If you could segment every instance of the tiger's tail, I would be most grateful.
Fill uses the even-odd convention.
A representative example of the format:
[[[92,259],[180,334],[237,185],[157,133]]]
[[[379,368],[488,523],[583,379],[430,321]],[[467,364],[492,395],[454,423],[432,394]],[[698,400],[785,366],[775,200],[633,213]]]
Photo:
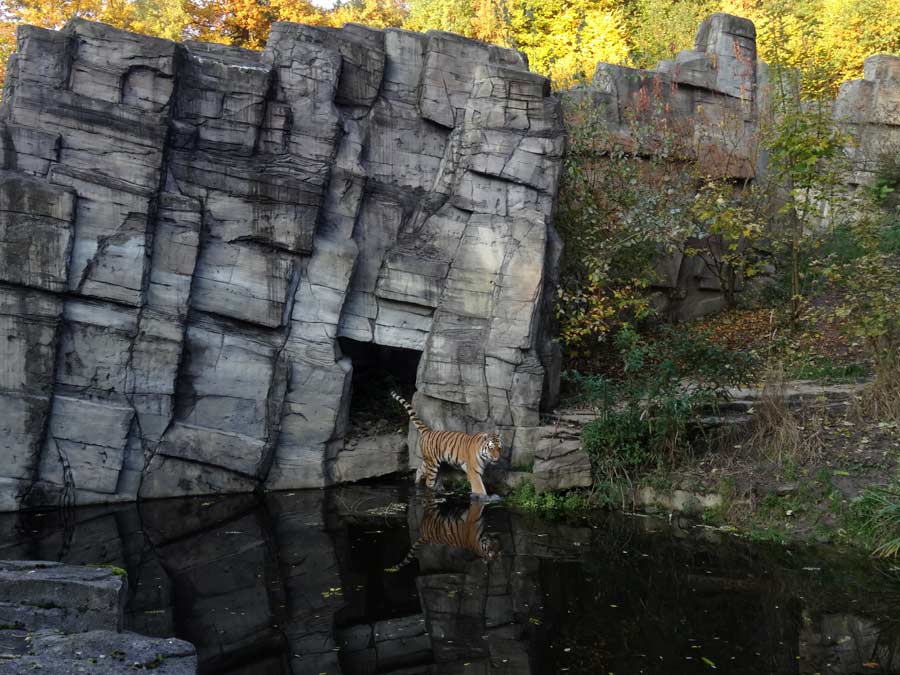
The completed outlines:
[[[395,573],[410,563],[415,559],[418,551],[425,542],[421,537],[415,542],[414,542],[407,554],[399,563],[391,567],[385,568],[385,572]]]
[[[425,423],[420,420],[412,406],[404,399],[392,390],[391,396],[404,407],[412,422],[416,427],[418,431],[423,433],[430,430],[429,428]]]

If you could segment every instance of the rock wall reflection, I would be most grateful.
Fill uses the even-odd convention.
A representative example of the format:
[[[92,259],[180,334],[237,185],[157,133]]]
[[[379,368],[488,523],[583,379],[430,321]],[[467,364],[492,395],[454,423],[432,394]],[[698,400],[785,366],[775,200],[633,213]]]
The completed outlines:
[[[605,518],[588,526],[569,526],[521,516],[498,506],[424,502],[400,487],[351,486],[344,489],[206,499],[176,499],[127,506],[79,509],[67,514],[17,514],[0,518],[0,558],[61,560],[68,563],[111,564],[126,568],[129,577],[128,628],[148,635],[182,637],[197,645],[201,672],[234,675],[482,673],[631,672],[657,673],[690,672],[715,664],[720,671],[735,673],[898,673],[900,584],[864,558],[829,549],[814,551],[758,548],[717,533],[700,534],[646,518]]]

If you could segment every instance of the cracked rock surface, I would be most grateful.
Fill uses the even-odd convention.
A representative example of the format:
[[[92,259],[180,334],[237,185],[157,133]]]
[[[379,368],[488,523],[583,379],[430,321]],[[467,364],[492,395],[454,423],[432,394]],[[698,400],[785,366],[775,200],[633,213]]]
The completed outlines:
[[[565,139],[560,108],[545,78],[529,72],[521,54],[446,33],[275,23],[264,51],[146,37],[78,19],[59,31],[20,26],[0,111],[0,368],[0,511],[70,502],[85,504],[209,493],[312,487],[398,470],[395,461],[342,461],[354,363],[340,351],[339,337],[421,352],[413,402],[432,427],[473,432],[498,428],[510,449],[539,423],[540,400],[552,400],[559,356],[549,338],[547,302],[557,277],[560,246],[552,221]]]
[[[45,561],[0,561],[0,675],[16,675],[25,672],[70,673],[89,673],[93,675],[116,675],[127,672],[149,670],[165,675],[195,675],[197,668],[196,650],[192,644],[175,638],[150,637],[123,630],[123,614],[128,594],[125,570],[96,565],[84,566]]]

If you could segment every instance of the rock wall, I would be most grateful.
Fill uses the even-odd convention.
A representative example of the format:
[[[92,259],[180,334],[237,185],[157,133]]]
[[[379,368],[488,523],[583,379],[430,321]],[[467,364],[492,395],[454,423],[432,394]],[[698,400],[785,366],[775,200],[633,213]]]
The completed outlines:
[[[864,62],[864,79],[846,82],[841,85],[834,107],[834,116],[851,138],[847,151],[851,165],[849,180],[852,184],[868,186],[875,184],[880,164],[887,158],[893,162],[900,152],[900,56],[879,54],[867,58]]]
[[[95,566],[66,565],[51,561],[0,561],[0,642],[3,646],[3,657],[0,663],[0,673],[9,674],[26,672],[83,673],[89,672],[93,675],[116,675],[129,670],[153,670],[160,675],[197,675],[197,651],[190,643],[171,637],[150,637],[123,630],[124,612],[128,598],[125,570]]]
[[[565,140],[560,108],[545,78],[529,72],[522,54],[436,31],[423,34],[350,25],[337,29],[277,23],[263,52],[192,42],[178,44],[76,19],[59,32],[21,26],[0,109],[0,420],[0,511],[52,504],[62,499],[84,504],[192,494],[322,486],[335,481],[333,467],[344,449],[353,365],[341,352],[338,337],[421,351],[414,404],[434,427],[475,431],[498,427],[511,448],[521,430],[537,427],[541,397],[552,397],[558,365],[543,309],[555,282],[560,245],[551,223]],[[369,461],[363,472],[343,461],[348,476],[388,471]]]
[[[765,171],[765,157],[759,146],[759,121],[768,114],[768,68],[757,59],[755,25],[747,19],[718,12],[708,17],[698,29],[694,49],[679,52],[673,60],[659,62],[655,70],[640,70],[601,62],[597,66],[590,86],[572,93],[576,103],[587,95],[591,104],[599,109],[612,143],[637,154],[659,153],[664,134],[675,139],[678,147],[670,153],[674,160],[667,171],[680,172],[677,157],[690,157],[706,173],[740,182],[754,179],[758,173]],[[725,305],[719,280],[709,271],[701,258],[677,253],[660,257],[657,305],[662,315],[672,320],[687,320],[719,310]],[[687,242],[690,247],[703,249],[708,245],[705,238]]]
[[[607,126],[615,142],[639,152],[658,139],[647,126],[666,130],[678,136],[682,151],[691,153],[705,170],[713,174],[734,178],[753,178],[757,172],[759,104],[765,98],[759,95],[760,85],[767,81],[765,65],[757,61],[755,26],[750,20],[722,13],[714,13],[698,28],[694,49],[679,52],[673,60],[659,62],[655,70],[641,70],[598,62],[589,91],[594,103],[602,109]]]
[[[768,66],[757,58],[755,27],[750,20],[718,12],[705,20],[698,29],[694,50],[680,51],[673,60],[661,61],[654,70],[640,70],[599,62],[590,86],[570,92],[576,105],[586,97],[600,112],[611,142],[639,156],[660,150],[662,130],[677,141],[677,155],[695,160],[704,173],[733,180],[737,184],[762,179],[767,173],[767,153],[761,143],[763,123],[772,121],[772,84]],[[892,163],[900,152],[900,55],[877,54],[864,60],[864,79],[842,83],[833,107],[834,119],[850,136],[845,152],[851,166],[845,181],[852,186],[872,186],[886,159]],[[685,321],[718,311],[726,305],[720,283],[701,258],[676,252],[659,257],[657,268],[660,280],[654,302],[661,315],[673,321]],[[686,241],[686,248],[716,250],[720,243],[705,237]],[[826,209],[812,225],[824,228],[832,217]],[[677,158],[660,173],[679,171]],[[887,206],[896,207],[899,200],[889,196]],[[768,274],[756,279],[757,283],[769,281]]]

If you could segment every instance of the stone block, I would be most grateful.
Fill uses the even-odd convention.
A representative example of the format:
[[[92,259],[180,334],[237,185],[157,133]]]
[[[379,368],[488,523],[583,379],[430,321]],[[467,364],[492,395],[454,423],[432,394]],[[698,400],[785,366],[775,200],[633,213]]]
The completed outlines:
[[[550,490],[563,490],[578,487],[588,487],[592,485],[591,461],[586,452],[581,447],[580,439],[573,439],[546,443],[547,445],[535,452],[532,478],[535,488],[539,492]]]
[[[127,583],[126,578],[117,574],[110,568],[68,565],[53,562],[35,561],[0,561],[0,624],[18,626],[26,630],[55,629],[69,633],[82,633],[94,630],[107,630],[116,631],[122,628],[122,609],[125,603]]]
[[[56,631],[41,630],[35,633],[29,642],[30,653],[15,656],[9,661],[0,666],[0,674],[7,675],[35,671],[66,673],[89,672],[93,675],[117,675],[123,672],[123,668],[154,670],[157,675],[196,675],[198,658],[194,646],[183,640],[172,638],[153,638],[126,631],[94,630],[74,635],[61,634]]]
[[[336,483],[352,482],[408,470],[408,454],[405,432],[378,435],[347,439],[343,449],[339,451],[331,469],[332,480]]]
[[[126,444],[135,411],[129,406],[115,405],[56,395],[53,401],[47,440],[41,457],[40,476],[43,481],[62,487],[70,480],[74,489],[105,494],[115,494],[123,461]]]
[[[73,234],[74,196],[72,191],[19,175],[4,172],[0,174],[0,281],[51,291],[63,291],[67,288],[69,259]]]
[[[271,328],[279,327],[286,320],[285,313],[294,267],[292,260],[287,256],[272,252],[267,254],[252,246],[210,241],[201,250],[197,262],[191,296],[191,305],[195,309]]]

